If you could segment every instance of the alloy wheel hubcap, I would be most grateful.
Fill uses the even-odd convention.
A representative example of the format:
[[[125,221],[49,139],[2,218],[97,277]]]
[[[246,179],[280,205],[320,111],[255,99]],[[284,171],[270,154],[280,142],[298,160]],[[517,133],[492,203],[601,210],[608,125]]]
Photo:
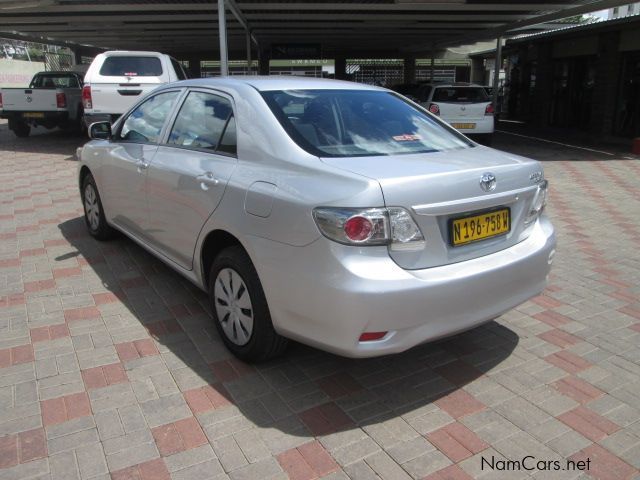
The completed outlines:
[[[92,230],[97,230],[99,226],[99,220],[100,208],[98,202],[96,193],[92,185],[90,184],[86,186],[84,194],[84,205],[87,219]]]
[[[227,338],[233,343],[237,345],[242,346],[248,343],[251,337],[254,321],[254,314],[249,293],[245,283],[238,273],[233,268],[224,268],[219,272],[215,281],[214,292],[214,299],[217,317]]]

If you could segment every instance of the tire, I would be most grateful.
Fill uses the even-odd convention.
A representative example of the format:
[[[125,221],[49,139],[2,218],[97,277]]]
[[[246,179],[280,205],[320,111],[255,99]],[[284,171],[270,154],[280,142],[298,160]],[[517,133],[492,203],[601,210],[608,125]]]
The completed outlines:
[[[83,178],[81,196],[85,214],[84,216],[86,225],[91,235],[98,240],[106,240],[110,239],[114,236],[115,232],[108,224],[105,217],[103,208],[96,184],[93,176],[89,173]]]
[[[84,110],[81,106],[78,110],[77,120],[77,132],[80,136],[87,137],[88,135],[87,126],[85,122],[84,111]]]
[[[237,357],[246,362],[262,362],[276,357],[284,353],[289,341],[275,332],[266,299],[257,273],[249,257],[240,246],[225,248],[215,259],[210,270],[209,295],[213,319],[217,329],[226,347]]]
[[[17,122],[11,122],[10,128],[18,138],[25,138],[29,136],[31,128],[29,125],[23,122],[15,121]]]
[[[481,144],[490,147],[492,144],[493,138],[493,134],[481,134],[476,137],[476,141]]]

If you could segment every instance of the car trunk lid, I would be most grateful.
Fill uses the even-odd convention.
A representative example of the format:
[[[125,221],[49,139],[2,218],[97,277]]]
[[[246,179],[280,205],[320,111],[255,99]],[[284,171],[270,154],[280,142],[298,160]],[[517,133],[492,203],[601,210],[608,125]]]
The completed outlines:
[[[459,262],[496,252],[509,247],[525,239],[530,232],[530,226],[525,227],[524,220],[531,206],[537,187],[541,167],[536,161],[479,146],[463,149],[421,154],[340,158],[322,158],[326,163],[376,180],[380,183],[386,207],[403,207],[408,210],[424,234],[426,241],[424,248],[417,251],[399,251],[389,250],[391,257],[402,267],[408,269],[420,269]],[[498,209],[509,209],[511,224],[509,233],[454,247],[451,239],[452,221],[476,213],[492,212]],[[481,187],[481,177],[486,173],[492,173],[496,179],[494,190],[484,191]]]
[[[448,121],[452,119],[475,120],[481,120],[484,118],[487,106],[492,102],[475,103],[437,103],[440,110],[440,115],[443,120]]]

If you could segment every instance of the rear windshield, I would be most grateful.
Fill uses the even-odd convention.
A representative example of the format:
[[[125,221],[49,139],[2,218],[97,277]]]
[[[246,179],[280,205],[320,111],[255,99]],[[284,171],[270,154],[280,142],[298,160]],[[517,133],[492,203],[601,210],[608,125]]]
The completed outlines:
[[[435,91],[432,101],[444,103],[478,103],[490,101],[484,88],[478,87],[438,87]]]
[[[397,86],[392,88],[392,89],[401,94],[412,100],[422,102],[426,101],[431,91],[431,86],[427,85],[417,84],[402,84]]]
[[[423,111],[416,108],[391,92],[362,90],[288,90],[262,92],[263,97],[291,138],[308,152],[321,157],[343,157],[388,155],[433,152],[471,147],[472,143],[463,136]]]
[[[79,88],[80,86],[78,79],[75,75],[65,74],[40,74],[35,76],[30,85],[30,88]]]
[[[103,76],[125,76],[130,77],[141,76],[161,76],[163,72],[160,59],[156,57],[134,56],[114,56],[106,58],[100,70],[99,74]]]

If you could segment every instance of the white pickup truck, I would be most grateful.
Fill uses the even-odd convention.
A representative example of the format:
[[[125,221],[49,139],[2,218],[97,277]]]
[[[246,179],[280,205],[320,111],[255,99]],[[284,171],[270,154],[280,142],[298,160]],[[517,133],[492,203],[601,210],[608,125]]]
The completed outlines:
[[[83,79],[81,74],[73,72],[39,72],[33,78],[28,88],[0,88],[0,118],[9,119],[9,128],[19,137],[27,137],[30,133],[32,126],[42,126],[48,129],[56,127],[83,130],[84,126],[83,117],[82,94]]]
[[[82,94],[84,110],[84,119],[87,129],[92,123],[107,121],[113,122],[151,91],[163,84],[186,79],[187,75],[182,66],[178,61],[168,55],[157,52],[137,51],[107,51],[96,56],[88,69],[84,79],[84,86]]]

